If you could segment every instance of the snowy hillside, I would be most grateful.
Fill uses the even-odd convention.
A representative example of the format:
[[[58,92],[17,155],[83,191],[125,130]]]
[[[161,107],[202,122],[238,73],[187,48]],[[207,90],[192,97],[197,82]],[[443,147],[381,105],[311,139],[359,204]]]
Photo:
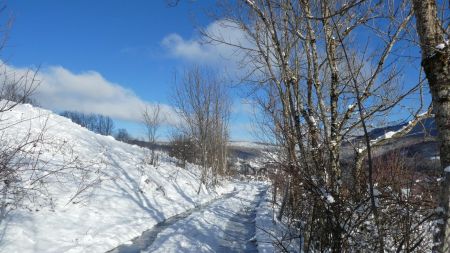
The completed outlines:
[[[0,252],[105,252],[139,235],[144,231],[166,218],[182,212],[233,190],[231,186],[216,189],[217,192],[209,192],[203,188],[197,196],[199,183],[195,168],[183,169],[177,167],[171,158],[161,154],[159,166],[152,166],[145,162],[146,150],[138,147],[119,142],[110,137],[95,134],[54,113],[27,105],[20,105],[14,109],[3,114],[0,121],[2,141],[3,145],[41,136],[42,141],[30,148],[30,153],[27,158],[37,162],[38,170],[25,170],[18,183],[31,193],[24,195],[19,207],[12,210],[0,224],[1,228]]]

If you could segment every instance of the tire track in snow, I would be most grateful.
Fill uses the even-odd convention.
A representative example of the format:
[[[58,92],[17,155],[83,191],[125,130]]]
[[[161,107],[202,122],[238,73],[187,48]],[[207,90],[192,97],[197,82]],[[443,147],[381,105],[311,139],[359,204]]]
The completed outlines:
[[[165,220],[159,223],[152,228],[142,233],[142,235],[133,239],[131,244],[124,244],[108,252],[114,253],[155,252],[250,252],[248,253],[258,252],[255,238],[256,226],[255,228],[256,208],[260,204],[267,189],[267,187],[248,186],[245,182],[236,190],[219,198],[212,200],[207,203]]]
[[[152,228],[145,231],[139,236],[132,239],[130,244],[122,244],[111,250],[105,253],[138,253],[150,247],[157,237],[159,233],[163,231],[170,226],[181,220],[186,218],[192,214],[200,211],[204,209],[218,201],[230,198],[237,194],[237,191],[233,191],[233,192],[225,194],[222,196],[211,200],[179,214],[175,215],[160,222],[153,226]]]
[[[251,203],[240,210],[236,215],[229,219],[224,232],[224,237],[220,239],[221,243],[220,247],[218,248],[217,252],[239,252],[256,253],[258,252],[256,240],[256,228],[255,223],[257,208],[260,204],[266,191],[266,189],[259,191],[256,197]]]
[[[159,234],[153,244],[142,252],[149,252],[172,253],[179,252],[246,252],[251,253],[258,252],[255,238],[256,226],[255,228],[256,208],[260,203],[268,187],[262,187],[257,183],[242,182],[238,184],[238,192],[232,197],[216,202],[184,219],[174,224]]]

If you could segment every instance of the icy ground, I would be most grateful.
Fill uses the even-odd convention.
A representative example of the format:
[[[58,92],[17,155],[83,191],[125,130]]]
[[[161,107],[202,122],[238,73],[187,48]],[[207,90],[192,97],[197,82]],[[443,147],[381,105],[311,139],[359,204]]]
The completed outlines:
[[[120,246],[109,252],[114,253],[149,252],[258,252],[257,247],[257,242],[255,237],[256,229],[255,223],[256,213],[256,209],[260,204],[266,191],[267,187],[262,184],[248,182],[246,183],[236,183],[234,191],[216,200],[193,209],[187,212],[169,219],[144,232],[140,237],[134,239],[129,243]]]

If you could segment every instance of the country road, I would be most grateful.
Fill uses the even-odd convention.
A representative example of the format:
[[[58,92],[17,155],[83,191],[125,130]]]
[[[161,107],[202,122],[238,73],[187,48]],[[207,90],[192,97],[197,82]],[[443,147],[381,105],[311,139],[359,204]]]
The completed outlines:
[[[131,243],[121,245],[108,252],[115,253],[156,252],[258,252],[255,237],[256,226],[255,226],[256,208],[260,203],[266,191],[266,187],[255,183],[241,183],[236,186],[234,191],[219,198],[187,211],[167,219],[150,228],[140,236],[133,239]]]

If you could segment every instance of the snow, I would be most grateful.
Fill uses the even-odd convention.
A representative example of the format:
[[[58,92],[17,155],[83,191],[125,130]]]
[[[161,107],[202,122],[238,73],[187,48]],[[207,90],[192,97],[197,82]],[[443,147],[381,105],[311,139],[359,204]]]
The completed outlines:
[[[425,111],[421,113],[416,116],[420,118],[421,117],[423,117],[429,113],[428,111]]]
[[[444,170],[444,172],[450,173],[450,166],[447,166]]]
[[[401,191],[402,195],[406,197],[410,195],[411,191],[411,189],[407,188],[402,188]]]
[[[286,225],[281,222],[275,218],[275,212],[280,211],[276,208],[273,208],[272,199],[272,193],[268,190],[259,205],[256,210],[257,211],[255,220],[256,232],[255,238],[257,242],[257,246],[258,252],[263,253],[284,252],[277,243],[282,242],[284,248],[288,250],[288,252],[298,252],[301,244],[301,239],[298,238],[298,236],[292,235],[292,231],[287,228]],[[296,238],[297,239],[287,240],[285,238],[290,238]],[[284,238],[284,242],[282,239],[279,238]]]
[[[385,139],[389,139],[393,137],[391,136],[393,136],[398,132],[393,131],[392,131],[385,133],[384,136]]]
[[[436,48],[437,49],[441,50],[445,48],[446,45],[443,43],[441,43],[437,45]]]
[[[373,194],[376,198],[377,197],[381,196],[381,192],[376,188],[374,188],[373,190]]]
[[[330,204],[334,203],[335,201],[336,200],[332,197],[334,196],[328,195],[326,197],[327,202]]]
[[[317,123],[315,119],[312,115],[309,115],[309,119],[313,126],[316,127],[317,125]]]
[[[371,143],[376,143],[382,140],[385,140],[390,139],[395,135],[398,133],[399,133],[406,129],[409,125],[410,124],[408,124],[396,131],[391,131],[387,132],[381,136],[373,140],[371,140]]]
[[[247,3],[253,7],[254,7],[255,4],[253,0],[247,0]]]
[[[276,223],[277,223],[270,201],[269,195],[267,193],[263,200],[257,209],[257,215],[255,221],[257,230],[256,231],[256,238],[257,242],[258,252],[263,253],[275,252],[275,246],[272,242],[277,231],[276,228]]]
[[[436,48],[436,49],[441,50],[442,50],[447,46],[449,45],[449,40],[444,40],[444,42],[437,45]]]
[[[140,252],[244,252],[254,252],[256,248],[255,237],[254,238],[255,230],[254,222],[255,217],[254,208],[258,205],[266,187],[257,183],[241,183],[235,185],[236,189],[235,194],[230,197],[214,203],[207,207],[190,215],[190,216],[175,223],[159,233],[157,237],[150,247]]]
[[[397,131],[391,131],[387,132],[381,136],[373,140],[371,140],[371,143],[376,143],[380,141],[390,139],[396,134],[404,130],[404,127],[399,130]]]
[[[95,134],[52,112],[27,105],[19,105],[10,111],[3,113],[1,122],[2,140],[18,141],[25,137],[29,128],[33,135],[39,135],[44,128],[44,142],[40,151],[41,159],[49,163],[44,164],[50,169],[56,164],[64,164],[68,157],[77,157],[81,161],[88,161],[90,166],[86,167],[86,178],[92,178],[98,181],[92,181],[92,188],[74,199],[74,195],[79,185],[67,177],[70,173],[57,176],[53,175],[46,177],[47,186],[46,191],[51,197],[52,205],[43,205],[28,209],[22,208],[14,210],[0,224],[3,237],[0,241],[0,252],[105,252],[139,235],[159,222],[167,218],[190,209],[196,206],[233,190],[233,186],[229,184],[218,188],[216,192],[203,190],[197,195],[199,182],[198,169],[192,166],[187,169],[176,167],[174,160],[162,153],[160,163],[157,167],[144,163],[148,150],[116,141],[111,137]],[[60,150],[68,145],[67,150]],[[10,126],[4,130],[3,126]]]
[[[413,122],[414,121],[409,121],[406,125],[396,131],[391,131],[387,132],[383,135],[373,140],[371,140],[371,143],[376,143],[383,140],[390,139],[395,135],[402,132],[403,131],[409,127]],[[420,118],[428,114],[428,112],[424,112],[417,115],[417,118]]]

